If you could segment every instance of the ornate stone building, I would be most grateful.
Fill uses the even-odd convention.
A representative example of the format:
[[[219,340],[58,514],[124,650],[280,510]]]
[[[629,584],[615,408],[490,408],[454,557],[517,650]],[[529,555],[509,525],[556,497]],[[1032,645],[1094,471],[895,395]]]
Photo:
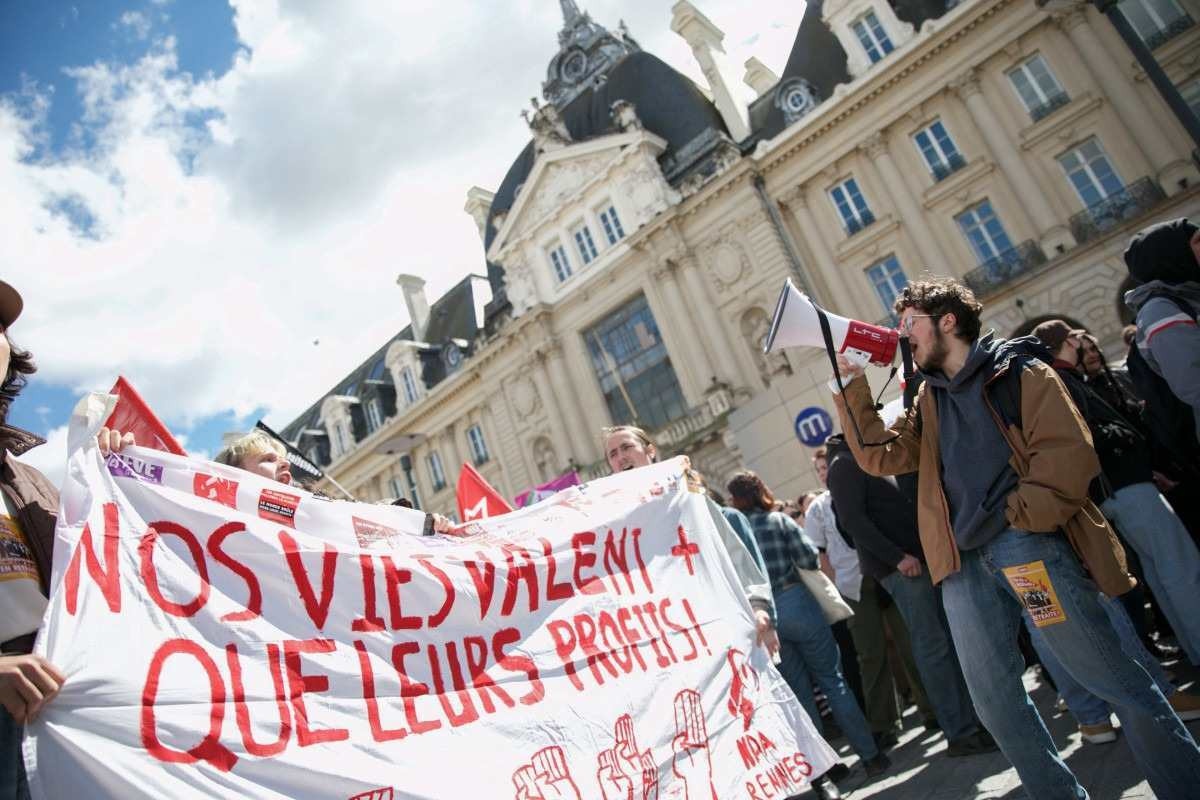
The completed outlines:
[[[746,62],[744,80],[758,96],[747,107],[732,84],[721,31],[688,0],[675,3],[669,26],[688,43],[708,84],[700,87],[640,47],[626,29],[606,29],[570,0],[561,0],[565,23],[538,102],[525,114],[533,136],[494,192],[472,187],[465,208],[478,223],[487,267],[429,305],[419,278],[399,277],[412,322],[285,429],[285,434],[361,499],[407,496],[426,509],[451,513],[459,464],[468,459],[508,497],[574,466],[586,478],[605,473],[598,432],[603,425],[634,421],[651,430],[666,453],[685,452],[718,485],[740,466],[755,468],[783,496],[814,485],[807,452],[792,430],[796,414],[811,406],[831,407],[826,356],[818,349],[763,356],[760,347],[779,288],[789,276],[831,310],[866,320],[888,319],[896,290],[925,271],[954,274],[972,285],[986,305],[985,323],[1005,335],[1024,332],[1046,316],[1067,316],[1094,331],[1112,355],[1119,353],[1124,246],[1131,232],[1157,219],[1200,214],[1200,176],[1190,142],[1109,22],[1085,3],[1051,16],[1026,0],[810,0],[786,66],[778,77],[755,58]],[[1200,91],[1200,0],[1123,0],[1121,8],[1194,107]]]

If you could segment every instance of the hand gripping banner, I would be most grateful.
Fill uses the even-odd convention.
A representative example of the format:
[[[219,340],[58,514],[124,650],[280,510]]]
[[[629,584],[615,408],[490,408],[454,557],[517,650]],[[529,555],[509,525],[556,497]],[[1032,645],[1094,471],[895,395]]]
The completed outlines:
[[[421,537],[423,514],[397,507],[327,500],[232,468],[138,447],[103,459],[91,438],[106,413],[93,397],[81,403],[72,422],[68,471],[59,514],[51,598],[36,649],[69,676],[61,692],[26,731],[25,754],[34,798],[149,798],[236,797],[341,800],[508,798],[515,800],[727,800],[776,800],[798,793],[835,759],[754,637],[753,618],[702,495],[687,491],[682,458],[568,489],[534,506],[467,526],[466,537]]]

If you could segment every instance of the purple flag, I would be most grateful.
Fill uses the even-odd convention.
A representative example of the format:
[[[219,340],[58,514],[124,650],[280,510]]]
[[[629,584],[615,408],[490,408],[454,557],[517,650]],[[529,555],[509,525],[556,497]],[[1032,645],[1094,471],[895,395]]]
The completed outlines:
[[[519,508],[536,503],[557,492],[580,483],[577,472],[572,470],[532,489],[524,491],[515,497],[515,506]]]

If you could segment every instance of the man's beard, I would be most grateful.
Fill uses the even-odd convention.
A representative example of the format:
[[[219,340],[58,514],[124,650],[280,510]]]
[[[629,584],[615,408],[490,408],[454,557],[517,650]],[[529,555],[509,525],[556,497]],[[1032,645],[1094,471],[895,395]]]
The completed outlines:
[[[922,356],[918,364],[921,371],[927,374],[941,370],[948,353],[948,348],[945,341],[944,335],[940,329],[934,327],[934,340],[928,352]]]

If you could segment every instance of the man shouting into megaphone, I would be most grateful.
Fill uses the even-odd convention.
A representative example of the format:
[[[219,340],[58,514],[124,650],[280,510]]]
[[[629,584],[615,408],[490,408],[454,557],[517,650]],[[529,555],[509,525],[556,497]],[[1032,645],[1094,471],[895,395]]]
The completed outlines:
[[[888,429],[880,419],[862,368],[839,352],[835,358],[844,389],[835,399],[844,430],[856,424],[862,438],[846,437],[860,467],[874,475],[891,475],[919,471],[918,512],[921,541],[933,582],[941,584],[947,616],[973,702],[983,722],[1019,774],[1027,792],[1034,798],[1085,798],[1086,792],[1060,757],[1021,680],[1024,664],[1015,643],[1025,613],[1072,676],[1116,708],[1136,759],[1159,798],[1188,798],[1200,779],[1200,750],[1164,695],[1138,663],[1126,654],[1102,604],[1132,587],[1122,547],[1088,494],[1088,485],[1101,469],[1087,429],[1054,369],[1038,358],[1030,338],[1005,340],[981,331],[981,306],[969,288],[950,278],[916,282],[903,290],[893,306],[925,382],[914,406]],[[1031,586],[1041,591],[1033,603]]]

